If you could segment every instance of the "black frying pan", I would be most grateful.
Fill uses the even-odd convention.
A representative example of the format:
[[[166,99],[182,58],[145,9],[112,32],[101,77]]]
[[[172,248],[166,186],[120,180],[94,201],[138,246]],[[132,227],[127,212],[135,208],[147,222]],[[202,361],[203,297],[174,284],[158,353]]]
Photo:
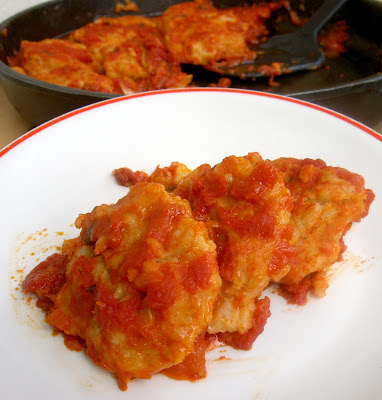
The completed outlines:
[[[351,0],[333,19],[345,18],[350,28],[352,36],[348,44],[349,50],[346,55],[326,61],[326,68],[283,76],[277,79],[279,86],[270,88],[266,79],[261,79],[256,81],[233,79],[231,87],[264,91],[298,98],[323,105],[348,115],[372,127],[376,127],[382,120],[382,72],[381,54],[382,32],[382,3],[376,0]],[[118,0],[57,0],[33,7],[14,16],[0,24],[0,78],[6,93],[13,105],[26,120],[36,125],[79,107],[117,96],[102,93],[73,89],[42,82],[15,72],[6,65],[8,57],[12,55],[23,39],[35,41],[53,37],[57,37],[82,26],[101,16],[120,16],[127,13],[115,14],[114,8]],[[183,2],[181,0],[136,0],[140,13],[149,16],[158,15],[172,4]],[[194,85],[205,86],[218,80],[219,76],[199,68],[184,66],[186,70],[194,74]],[[302,0],[291,0],[291,4],[303,16],[308,16],[323,2],[319,0],[305,0],[305,14],[298,7]],[[272,33],[286,32],[295,29],[290,23],[270,21],[269,28]],[[218,7],[230,6],[245,3],[240,0],[214,0],[214,4]]]

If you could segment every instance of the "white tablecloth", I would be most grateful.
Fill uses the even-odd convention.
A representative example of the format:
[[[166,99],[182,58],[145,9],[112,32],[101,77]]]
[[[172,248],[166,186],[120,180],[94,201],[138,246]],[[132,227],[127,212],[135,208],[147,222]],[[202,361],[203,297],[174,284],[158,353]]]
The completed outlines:
[[[38,4],[42,3],[45,1],[37,0],[0,0],[0,20],[2,21],[13,15],[18,12],[35,5]]]

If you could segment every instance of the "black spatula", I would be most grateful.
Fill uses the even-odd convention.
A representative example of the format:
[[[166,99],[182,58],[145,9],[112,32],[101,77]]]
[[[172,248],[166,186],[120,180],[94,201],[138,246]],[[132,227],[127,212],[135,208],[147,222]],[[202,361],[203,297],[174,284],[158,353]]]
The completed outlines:
[[[274,63],[280,63],[280,69],[278,74],[292,73],[298,71],[315,69],[319,67],[323,64],[325,58],[323,53],[317,42],[317,35],[319,31],[323,26],[347,0],[326,0],[320,7],[306,24],[300,29],[292,33],[273,36],[263,44],[253,49],[257,54],[257,59],[232,66],[218,65],[210,69],[225,75],[236,76],[242,78],[256,78],[268,74],[260,67]]]

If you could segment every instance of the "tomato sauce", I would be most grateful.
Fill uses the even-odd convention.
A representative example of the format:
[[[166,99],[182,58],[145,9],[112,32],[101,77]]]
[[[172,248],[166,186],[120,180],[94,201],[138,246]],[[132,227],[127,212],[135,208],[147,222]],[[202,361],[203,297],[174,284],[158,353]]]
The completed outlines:
[[[83,350],[86,346],[85,345],[85,341],[79,337],[78,336],[74,336],[66,335],[66,334],[62,332],[62,334],[64,338],[64,343],[66,347],[68,350],[73,351],[79,352]]]
[[[320,45],[323,47],[325,55],[328,57],[337,57],[346,52],[346,43],[349,39],[350,35],[348,31],[348,27],[345,20],[341,20],[335,22],[335,23],[327,34],[320,37],[319,40]]]
[[[279,284],[279,294],[287,300],[288,304],[293,304],[301,306],[306,304],[307,300],[307,295],[312,286],[312,275],[309,275],[304,278],[297,284]]]
[[[264,327],[267,321],[271,314],[269,309],[270,307],[270,301],[268,297],[263,298],[265,299],[256,300],[254,313],[252,323],[252,327],[248,331],[243,334],[237,332],[229,333],[231,332],[218,333],[218,340],[236,349],[243,350],[250,350],[254,342],[260,334],[264,331]]]
[[[204,254],[190,263],[187,273],[183,276],[182,283],[183,287],[190,293],[194,293],[201,289],[207,289],[213,272],[214,258],[210,253]]]
[[[67,256],[57,253],[50,256],[45,260],[36,266],[23,282],[22,286],[24,293],[40,291],[40,293],[53,294],[57,294],[61,289],[66,279],[65,273],[66,273]]]
[[[161,373],[173,379],[180,380],[187,380],[193,382],[200,380],[205,378],[207,374],[206,370],[205,359],[205,355],[207,347],[208,341],[205,334],[202,334],[197,337],[194,344],[194,351],[189,355],[185,359],[182,363],[173,366],[162,371]]]

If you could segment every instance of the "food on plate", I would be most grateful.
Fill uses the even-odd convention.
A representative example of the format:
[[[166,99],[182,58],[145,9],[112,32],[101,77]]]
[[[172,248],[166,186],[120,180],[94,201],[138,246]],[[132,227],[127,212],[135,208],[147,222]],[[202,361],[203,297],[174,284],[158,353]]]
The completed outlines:
[[[129,193],[114,205],[100,205],[89,214],[79,215],[75,225],[81,229],[80,236],[64,243],[63,262],[46,263],[32,271],[22,284],[25,292],[33,291],[53,301],[47,313],[46,322],[68,335],[81,337],[85,341],[87,354],[95,364],[115,374],[122,390],[133,377],[147,379],[154,374],[173,365],[181,363],[194,349],[194,340],[205,331],[212,318],[213,306],[220,288],[221,282],[217,267],[215,246],[209,238],[204,224],[193,217],[188,202],[176,196],[167,193],[162,185],[153,183],[139,183]],[[63,283],[61,271],[66,268],[66,278]],[[46,292],[46,280],[54,290]]]
[[[143,171],[133,171],[126,167],[124,167],[113,170],[113,174],[120,185],[128,187],[143,181],[161,183],[169,191],[173,191],[178,185],[184,177],[191,173],[191,170],[184,164],[177,162],[173,162],[167,167],[161,167],[157,166],[153,173],[150,176]]]
[[[214,317],[208,329],[208,333],[233,332],[244,335],[252,326],[255,302],[271,281],[277,281],[287,274],[290,268],[288,254],[292,250],[288,243],[289,235],[289,221],[293,203],[290,193],[284,184],[283,177],[269,161],[263,161],[259,153],[251,153],[245,157],[228,157],[214,167],[204,164],[194,170],[180,182],[174,193],[189,201],[195,218],[200,221],[204,221],[210,236],[216,244],[219,269],[222,280],[222,286],[214,310]]]
[[[182,66],[188,65],[200,66],[208,70],[219,71],[218,66],[228,66],[252,60],[256,57],[255,46],[267,40],[270,34],[267,23],[272,19],[288,19],[292,25],[302,25],[303,21],[292,9],[287,0],[269,1],[257,1],[249,5],[234,6],[226,8],[215,8],[209,0],[195,0],[169,6],[160,16],[150,17],[135,15],[127,15],[115,17],[101,17],[90,23],[69,33],[64,38],[46,39],[39,42],[22,41],[19,49],[15,49],[15,56],[8,58],[9,66],[19,72],[47,82],[74,88],[117,94],[129,94],[143,91],[194,86],[192,73],[183,71]],[[346,32],[346,24],[343,20],[332,33],[320,39],[328,54],[340,54],[345,51],[344,43],[349,37]],[[281,74],[281,64],[277,62],[259,67],[259,71],[265,76],[270,77],[269,84],[275,86],[274,77]],[[226,76],[210,85],[227,87],[232,83]],[[117,3],[119,11],[126,7],[136,13],[136,4],[127,1],[125,5]]]
[[[328,285],[326,275],[329,267],[336,261],[340,259],[346,247],[343,240],[344,236],[354,222],[358,222],[368,214],[369,207],[374,198],[373,191],[364,188],[364,179],[359,175],[340,168],[329,167],[321,160],[281,158],[272,162],[283,173],[285,182],[292,195],[294,203],[290,221],[292,228],[292,234],[291,243],[297,252],[295,261],[287,275],[281,279],[281,285],[282,293],[292,302],[303,305],[306,301],[306,293],[311,287],[319,297],[324,296]]]
[[[284,248],[284,255],[289,258],[290,271],[279,280],[280,293],[291,303],[302,305],[306,303],[308,291],[313,291],[318,297],[323,297],[328,286],[327,275],[331,266],[335,261],[340,260],[345,249],[344,236],[354,222],[358,222],[367,215],[374,196],[372,191],[364,187],[364,179],[359,175],[338,167],[329,167],[323,160],[284,158],[272,160],[272,165],[282,174],[286,187],[291,196],[293,202],[290,219],[288,225],[290,240],[282,240],[286,247],[287,242],[292,246]],[[142,171],[133,172],[127,168],[121,168],[113,172],[118,184],[129,186],[126,179],[123,175],[123,170],[129,170],[131,174],[140,175]],[[142,176],[140,179],[155,182],[159,171],[166,171],[170,167],[157,168],[154,174]],[[196,210],[203,207],[201,186],[198,182],[200,193],[196,195],[197,205]],[[175,190],[175,193],[182,195],[189,200],[188,195]],[[185,175],[180,187],[189,180]],[[256,153],[250,153],[246,158],[252,159]],[[186,166],[182,165],[182,172],[186,174]]]
[[[321,160],[282,158],[273,161],[265,160],[256,152],[243,157],[229,156],[214,166],[203,164],[192,171],[177,161],[166,167],[157,167],[151,175],[124,167],[112,171],[118,183],[129,188],[127,195],[113,205],[102,205],[77,218],[76,227],[82,230],[78,237],[64,242],[62,253],[51,255],[30,272],[23,282],[23,292],[35,292],[39,298],[36,304],[46,311],[46,320],[51,326],[83,344],[88,355],[95,364],[113,373],[124,391],[129,381],[135,378],[147,379],[158,372],[175,379],[199,380],[206,376],[205,353],[217,346],[226,344],[236,349],[249,350],[263,330],[270,315],[270,300],[263,291],[270,285],[278,284],[283,295],[290,302],[303,305],[310,289],[322,297],[327,286],[326,274],[335,261],[339,260],[345,248],[343,237],[352,224],[367,216],[374,194],[366,186],[363,178],[342,168],[329,167]]]

